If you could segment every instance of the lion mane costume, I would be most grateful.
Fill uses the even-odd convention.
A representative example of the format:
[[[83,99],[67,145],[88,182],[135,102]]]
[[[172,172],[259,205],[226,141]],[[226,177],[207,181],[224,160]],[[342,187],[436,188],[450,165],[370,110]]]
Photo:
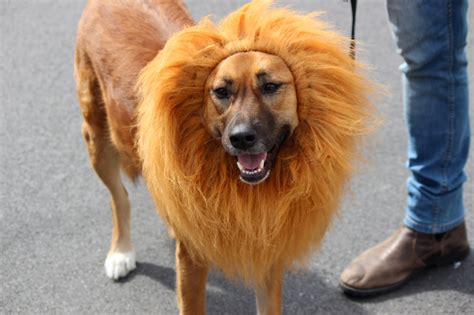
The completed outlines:
[[[346,47],[347,41],[322,22],[314,19],[316,14],[303,16],[284,8],[271,8],[271,1],[255,1],[234,12],[216,26],[207,19],[174,35],[166,44],[164,48],[144,69],[139,77],[138,88],[141,99],[138,111],[138,149],[143,165],[143,173],[148,187],[161,215],[172,228],[177,239],[185,243],[194,260],[217,266],[229,277],[238,276],[247,282],[260,283],[274,265],[290,267],[296,262],[302,263],[308,255],[320,242],[336,210],[358,154],[359,139],[370,130],[371,105],[367,98],[371,85],[356,71],[360,67],[349,57]],[[281,149],[269,178],[261,184],[254,186],[239,181],[235,158],[226,153],[219,141],[213,139],[203,122],[204,85],[210,73],[222,61],[235,53],[257,51],[280,56],[292,71],[297,92],[299,125]]]

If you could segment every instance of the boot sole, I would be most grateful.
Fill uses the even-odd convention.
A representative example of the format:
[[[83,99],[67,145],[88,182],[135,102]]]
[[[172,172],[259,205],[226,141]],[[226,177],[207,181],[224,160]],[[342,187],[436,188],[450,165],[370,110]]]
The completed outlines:
[[[470,248],[468,246],[465,250],[448,255],[440,259],[435,260],[432,262],[427,263],[425,267],[415,270],[406,278],[396,283],[383,287],[368,289],[360,289],[350,286],[346,284],[339,280],[339,285],[344,294],[350,297],[360,298],[377,296],[397,289],[407,282],[416,274],[426,269],[445,266],[463,260],[468,256],[470,252]]]

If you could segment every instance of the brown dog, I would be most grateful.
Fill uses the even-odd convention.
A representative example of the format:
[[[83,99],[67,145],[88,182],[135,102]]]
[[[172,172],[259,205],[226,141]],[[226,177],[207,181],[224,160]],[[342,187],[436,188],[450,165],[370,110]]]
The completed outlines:
[[[79,23],[75,65],[78,97],[84,118],[83,132],[92,165],[110,192],[113,212],[113,231],[111,247],[105,263],[106,274],[113,279],[125,276],[136,267],[129,226],[130,204],[120,178],[120,167],[132,178],[142,174],[161,215],[176,235],[177,289],[180,312],[184,314],[204,314],[205,284],[209,265],[217,266],[229,277],[237,276],[255,288],[259,314],[280,314],[282,276],[285,268],[304,260],[321,239],[336,209],[357,152],[357,141],[368,129],[370,113],[367,81],[354,71],[355,66],[343,48],[346,41],[310,16],[302,16],[284,9],[271,9],[269,1],[255,1],[230,15],[217,27],[206,20],[195,27],[185,6],[179,1],[150,0],[96,1],[90,0]]]

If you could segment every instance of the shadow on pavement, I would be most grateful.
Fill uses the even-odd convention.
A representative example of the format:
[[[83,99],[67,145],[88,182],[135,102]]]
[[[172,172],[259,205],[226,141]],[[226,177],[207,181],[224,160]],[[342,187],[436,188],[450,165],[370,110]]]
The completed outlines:
[[[174,269],[167,267],[163,267],[152,263],[144,262],[137,262],[137,268],[127,276],[125,278],[121,278],[116,282],[122,283],[126,283],[131,281],[137,276],[145,276],[153,280],[158,282],[167,288],[174,291],[175,287],[176,278]]]
[[[285,278],[283,304],[283,314],[312,314],[316,313],[331,314],[367,314],[363,307],[343,296],[337,288],[324,282],[316,273],[308,271],[288,272]],[[207,285],[206,308],[208,314],[254,314],[256,310],[255,298],[252,290],[246,287],[238,281],[226,279],[223,275],[215,271],[211,271],[208,278]],[[127,277],[118,282],[125,283],[132,281],[137,276],[145,276],[163,285],[169,289],[175,291],[176,274],[174,269],[146,262],[138,262],[136,270]]]
[[[297,272],[288,272],[285,278],[283,294],[283,314],[369,314],[364,308],[356,303],[344,297],[337,288],[324,282],[322,277],[316,273],[309,271],[301,271]],[[213,273],[209,276],[207,288],[207,312],[210,314],[254,314],[256,309],[255,298],[252,290],[245,287],[238,282],[228,280],[218,273]]]

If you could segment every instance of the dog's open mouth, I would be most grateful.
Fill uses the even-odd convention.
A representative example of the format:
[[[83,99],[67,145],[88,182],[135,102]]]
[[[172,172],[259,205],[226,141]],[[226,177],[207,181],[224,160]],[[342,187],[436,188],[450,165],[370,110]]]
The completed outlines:
[[[237,165],[240,171],[240,179],[244,182],[250,184],[257,184],[264,181],[268,177],[270,173],[269,162],[266,161],[269,156],[268,152],[263,152],[256,154],[243,154],[237,156]]]
[[[270,151],[266,152],[262,152],[254,154],[248,154],[246,153],[237,155],[237,165],[240,171],[240,179],[244,182],[248,184],[255,185],[260,183],[266,180],[269,176],[275,159],[280,149],[280,148],[287,138],[289,134],[289,129],[286,125],[282,130],[280,134],[277,142]]]

